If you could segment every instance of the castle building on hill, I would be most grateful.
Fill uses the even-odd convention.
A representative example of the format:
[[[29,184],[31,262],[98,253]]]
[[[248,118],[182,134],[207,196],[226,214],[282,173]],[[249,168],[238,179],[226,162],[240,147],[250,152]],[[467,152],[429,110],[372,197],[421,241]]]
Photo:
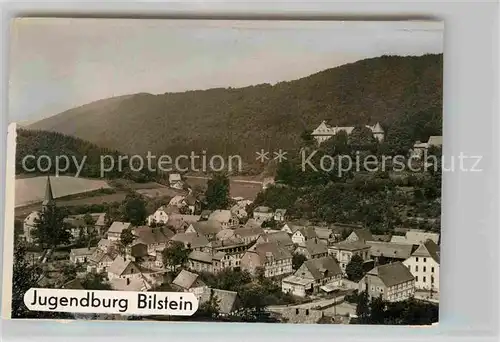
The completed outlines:
[[[326,123],[326,121],[322,121],[322,122],[311,134],[319,145],[334,136],[341,131],[345,131],[349,136],[355,128],[355,126],[344,126],[346,127],[331,126]],[[374,138],[380,142],[384,141],[385,131],[378,122],[373,126],[366,125],[366,127],[372,131]]]

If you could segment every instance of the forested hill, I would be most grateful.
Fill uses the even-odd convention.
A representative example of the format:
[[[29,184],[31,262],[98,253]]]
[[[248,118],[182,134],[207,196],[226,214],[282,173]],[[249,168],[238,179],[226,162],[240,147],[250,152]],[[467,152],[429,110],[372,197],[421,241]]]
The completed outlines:
[[[396,122],[403,122],[412,139],[424,139],[429,135],[441,134],[442,97],[442,54],[413,57],[385,56],[360,61],[327,70],[290,82],[282,82],[272,86],[265,84],[236,89],[232,88],[153,95],[144,93],[102,100],[67,111],[32,124],[28,128],[54,131],[78,137],[104,147],[129,153],[168,153],[173,155],[190,151],[206,150],[208,154],[213,153],[239,154],[254,159],[256,150],[263,148],[270,150],[296,146],[303,131],[313,129],[324,119],[335,125],[375,124],[378,120],[387,130]],[[415,118],[426,116],[426,124],[418,129],[412,126]]]

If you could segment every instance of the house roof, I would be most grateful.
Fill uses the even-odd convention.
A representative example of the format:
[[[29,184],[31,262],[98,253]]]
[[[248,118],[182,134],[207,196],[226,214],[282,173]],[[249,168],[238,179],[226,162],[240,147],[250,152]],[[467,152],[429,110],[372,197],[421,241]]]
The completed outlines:
[[[185,199],[187,197],[180,195],[176,195],[170,200],[169,205],[169,206],[181,204]]]
[[[288,246],[293,244],[293,242],[290,237],[286,232],[281,231],[277,231],[272,233],[267,233],[261,234],[261,237],[264,242],[275,242],[285,246]]]
[[[370,254],[373,256],[378,257],[382,256],[390,258],[406,259],[411,256],[413,249],[413,245],[407,244],[401,244],[389,242],[371,241],[367,241],[366,244],[370,246]]]
[[[372,235],[373,237],[373,241],[391,242],[391,236],[389,235]]]
[[[212,263],[212,261],[213,259],[211,254],[206,252],[197,251],[193,251],[189,254],[188,258],[194,260],[203,262],[208,263]]]
[[[253,246],[249,251],[256,253],[259,257],[262,264],[266,262],[268,257],[272,257],[275,260],[283,260],[292,258],[292,256],[286,248],[275,242],[267,242],[269,243],[264,243]]]
[[[113,262],[110,266],[108,271],[116,275],[121,276],[126,269],[129,265],[136,265],[130,260],[126,260],[121,256],[117,256]],[[138,266],[134,268],[138,270]]]
[[[225,240],[230,238],[234,236],[235,234],[235,230],[229,229],[224,229],[222,230],[216,234],[216,238],[219,240]]]
[[[368,241],[373,241],[373,237],[371,233],[368,229],[364,228],[362,229],[356,229],[353,231],[358,238],[359,240]]]
[[[309,227],[301,227],[298,231],[307,239],[313,239],[317,237],[316,231],[315,231],[314,227],[313,227],[307,226]]]
[[[111,286],[114,290],[125,291],[132,291],[137,292],[141,291],[146,288],[148,288],[144,279],[139,279],[135,278],[131,277],[133,278],[126,278],[128,279],[120,278],[114,278],[110,280]]]
[[[71,249],[70,253],[76,256],[79,256],[92,255],[96,249],[96,247],[89,247],[87,248],[83,248]]]
[[[106,239],[102,238],[104,239],[99,240],[98,244],[98,248],[102,248],[106,249],[110,247],[114,243],[110,240]]]
[[[232,217],[231,211],[229,210],[216,210],[212,212],[209,217],[208,220],[214,220],[222,223],[223,222],[229,222]]]
[[[288,283],[296,285],[299,285],[306,286],[310,285],[315,281],[313,280],[293,275],[290,275],[282,280],[282,282]]]
[[[211,292],[216,296],[220,313],[224,314],[228,314],[235,310],[237,305],[237,300],[238,296],[237,292],[218,289],[210,289],[204,292],[203,293],[200,299],[200,304],[201,304],[209,300]]]
[[[202,281],[198,279],[200,275],[185,270],[181,270],[181,271],[173,281],[172,283],[186,290],[191,288],[195,285],[199,286],[203,286],[204,285]]]
[[[422,243],[423,243],[429,239],[433,240],[436,243],[440,242],[439,241],[440,234],[438,233],[429,232],[422,230],[412,229],[406,232],[406,238],[407,242],[413,244],[418,245]]]
[[[116,221],[112,223],[112,224],[108,230],[108,233],[114,233],[121,234],[121,233],[124,229],[128,229],[131,227],[131,223],[127,222],[122,222]]]
[[[291,224],[286,224],[288,227],[292,232],[292,234],[299,230],[300,229],[305,227],[303,226]]]
[[[210,246],[213,248],[230,247],[241,245],[245,245],[245,243],[241,238],[233,236],[233,237],[223,240],[218,240],[210,242]]]
[[[358,240],[356,241],[342,241],[333,245],[334,248],[341,250],[347,250],[351,251],[363,249],[371,247],[362,241]]]
[[[316,239],[310,239],[312,240],[308,240],[301,244],[299,244],[299,248],[300,247],[306,248],[310,255],[312,256],[320,254],[328,253],[328,249],[326,244],[323,242],[319,241]]]
[[[275,214],[278,214],[285,215],[287,211],[286,209],[276,209],[275,212]]]
[[[169,174],[169,182],[174,182],[181,181],[182,179],[180,174],[178,173],[173,173]]]
[[[257,222],[255,219],[251,218],[245,223],[245,227],[261,227],[262,225],[262,223]]]
[[[206,237],[200,234],[196,233],[178,233],[173,236],[171,240],[174,241],[178,241],[190,246],[190,248],[194,249],[207,246],[209,245],[209,242]]]
[[[429,239],[426,241],[418,247],[412,255],[412,256],[423,257],[430,257],[435,260],[439,265],[440,261],[440,248],[433,240]]]
[[[406,239],[406,237],[404,236],[393,235],[390,240],[391,243],[405,243],[410,244]]]
[[[243,238],[246,237],[258,236],[259,235],[263,233],[265,231],[260,227],[253,227],[251,226],[247,227],[243,226],[234,230],[234,234]]]
[[[260,213],[272,213],[272,209],[270,207],[264,206],[259,206],[254,209],[254,214],[255,212]]]
[[[169,241],[175,234],[170,230],[164,227],[158,228],[154,228],[147,226],[141,226],[134,229],[134,234],[140,242],[142,242],[147,245],[165,243]]]
[[[320,239],[328,239],[332,236],[333,232],[330,229],[321,227],[315,227],[314,229],[317,237]]]
[[[428,145],[431,146],[442,146],[442,136],[430,136],[428,141]]]
[[[210,220],[192,223],[192,225],[196,232],[203,235],[211,235],[219,233],[222,229],[221,223],[217,220],[209,219]]]
[[[322,279],[326,277],[330,277],[336,275],[342,274],[342,270],[336,261],[332,257],[329,256],[325,257],[306,260],[303,265],[307,268],[314,278],[315,280]],[[294,275],[300,276],[298,273],[300,269]]]
[[[113,256],[116,257],[116,253],[112,252],[107,253],[99,249],[96,249],[92,255],[90,257],[89,261],[92,263],[109,262],[115,261],[114,260]]]
[[[415,278],[404,264],[398,261],[399,262],[395,262],[378,266],[369,271],[368,274],[373,275],[379,277],[385,286],[389,287],[410,281]]]

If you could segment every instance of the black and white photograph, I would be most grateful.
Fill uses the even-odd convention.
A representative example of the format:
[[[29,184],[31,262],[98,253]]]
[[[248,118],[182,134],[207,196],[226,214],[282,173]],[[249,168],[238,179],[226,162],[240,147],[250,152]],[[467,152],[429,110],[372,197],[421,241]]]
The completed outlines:
[[[14,18],[10,23],[8,107],[10,123],[9,137],[15,144],[15,174],[6,182],[13,184],[12,225],[5,227],[5,249],[10,248],[12,270],[4,280],[11,288],[9,317],[13,319],[57,319],[222,322],[432,326],[439,322],[442,173],[480,167],[474,156],[443,157],[443,21],[337,21],[53,18]],[[116,295],[137,293],[139,306],[151,314],[128,312],[126,295],[114,300],[94,297],[113,290]],[[117,310],[67,309],[68,305],[83,305],[81,299],[49,295],[56,291],[86,295],[86,301]]]

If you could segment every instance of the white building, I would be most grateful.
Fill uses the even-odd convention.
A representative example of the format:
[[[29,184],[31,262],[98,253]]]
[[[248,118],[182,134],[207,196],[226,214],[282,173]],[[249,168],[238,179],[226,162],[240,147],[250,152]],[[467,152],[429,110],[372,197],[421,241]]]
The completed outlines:
[[[431,290],[439,293],[439,279],[440,257],[440,250],[438,245],[431,240],[427,240],[426,242],[422,243],[408,259],[403,262],[405,265],[415,278],[415,288],[422,290]]]
[[[408,299],[414,295],[415,289],[415,282],[414,277],[407,268],[400,261],[378,266],[369,271],[358,283],[358,291],[367,291],[369,298],[382,296],[384,300],[392,302],[401,301]]]
[[[107,239],[113,241],[119,241],[121,236],[122,231],[131,227],[131,223],[127,222],[124,222],[114,221],[108,230],[107,235]]]
[[[272,220],[274,216],[274,213],[272,209],[268,207],[264,206],[260,206],[256,208],[255,207],[253,214],[253,218],[259,223],[261,223]]]
[[[164,206],[159,207],[154,213],[148,216],[147,221],[148,225],[151,226],[153,222],[159,224],[165,224],[168,222],[169,216],[166,211]]]
[[[184,184],[183,184],[181,176],[179,173],[172,173],[170,174],[169,175],[169,183],[170,187],[181,190],[182,189],[183,189]]]
[[[414,145],[412,149],[410,150],[410,154],[412,158],[419,159],[423,158],[426,152],[430,147],[434,147],[441,148],[442,146],[442,136],[430,136],[427,142],[423,142],[417,141]]]
[[[92,255],[96,249],[95,247],[87,247],[89,248],[85,248],[71,249],[70,254],[70,261],[73,263],[87,263]]]
[[[226,229],[234,226],[238,224],[239,222],[238,218],[229,210],[214,210],[210,215],[208,219],[209,221],[211,220],[216,221],[220,223],[222,229]]]
[[[350,135],[355,128],[355,126],[345,126],[343,127],[331,126],[326,123],[326,121],[322,121],[322,122],[311,134],[317,142],[319,144],[320,144],[329,139],[337,134],[341,131],[345,131],[347,135]],[[371,130],[375,139],[376,139],[380,142],[384,140],[385,132],[378,122],[373,126],[366,125],[365,127]]]
[[[23,224],[23,237],[22,235],[23,240],[29,243],[33,243],[34,241],[32,234],[32,230],[35,228],[35,224],[36,222],[40,217],[40,212],[38,211],[33,211],[24,219]]]

